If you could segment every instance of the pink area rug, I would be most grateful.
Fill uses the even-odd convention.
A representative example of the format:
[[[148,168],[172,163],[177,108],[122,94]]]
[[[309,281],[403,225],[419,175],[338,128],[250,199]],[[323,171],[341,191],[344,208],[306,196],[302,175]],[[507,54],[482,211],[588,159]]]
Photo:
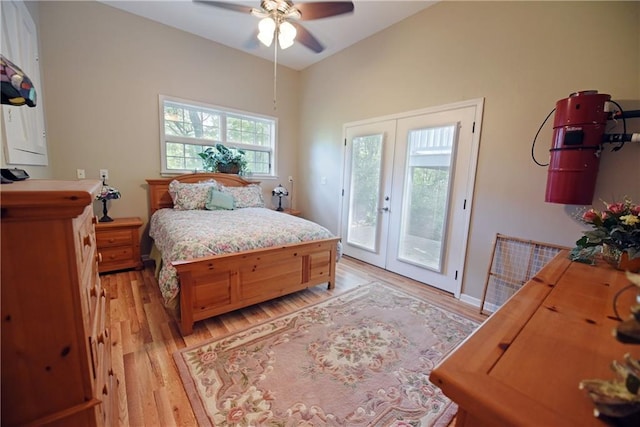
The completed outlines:
[[[319,303],[227,336],[178,351],[173,355],[200,426],[447,426],[458,408],[428,380],[429,373],[439,361],[479,325],[474,322],[435,306],[419,298],[382,283],[374,282],[357,288]]]

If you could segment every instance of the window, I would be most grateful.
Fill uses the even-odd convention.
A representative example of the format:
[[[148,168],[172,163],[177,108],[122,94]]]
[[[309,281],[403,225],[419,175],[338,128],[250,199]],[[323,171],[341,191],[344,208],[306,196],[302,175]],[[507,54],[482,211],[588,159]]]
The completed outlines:
[[[198,154],[209,147],[213,147],[219,142],[233,150],[245,150],[249,174],[261,176],[275,176],[275,158],[277,118],[259,115],[196,102],[167,97],[160,95],[160,109],[162,173],[185,173],[203,170],[202,161]]]

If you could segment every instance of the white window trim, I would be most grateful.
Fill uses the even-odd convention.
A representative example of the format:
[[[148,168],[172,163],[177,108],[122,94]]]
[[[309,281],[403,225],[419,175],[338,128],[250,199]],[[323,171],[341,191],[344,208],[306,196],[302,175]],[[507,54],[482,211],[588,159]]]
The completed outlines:
[[[271,174],[261,174],[251,173],[251,177],[270,179],[276,179],[278,176],[277,172],[278,168],[277,160],[278,144],[278,118],[276,117],[217,105],[160,94],[158,107],[159,111],[160,144],[161,164],[161,176],[174,176],[186,173],[201,172],[204,170],[183,170],[167,169],[166,146],[167,140],[182,143],[191,143],[201,144],[202,140],[197,138],[185,137],[171,135],[168,139],[165,134],[164,119],[164,102],[166,101],[196,106],[208,109],[218,110],[228,114],[234,114],[270,120],[274,121],[273,149]],[[246,149],[256,151],[272,151],[267,149],[261,150],[260,146],[237,143],[228,143],[225,141],[215,141],[211,140],[209,145],[214,145],[219,142],[231,145],[240,149]],[[221,134],[226,136],[226,122],[221,123]]]

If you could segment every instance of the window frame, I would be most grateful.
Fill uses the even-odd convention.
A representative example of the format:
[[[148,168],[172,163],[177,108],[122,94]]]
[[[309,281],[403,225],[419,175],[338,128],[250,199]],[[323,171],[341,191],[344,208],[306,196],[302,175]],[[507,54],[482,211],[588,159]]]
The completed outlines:
[[[213,146],[217,143],[221,143],[230,148],[266,152],[271,155],[270,168],[270,173],[264,173],[248,172],[251,177],[276,178],[277,174],[278,130],[278,118],[276,117],[217,105],[160,94],[159,99],[159,115],[161,166],[161,175],[165,176],[178,175],[187,173],[204,172],[202,168],[190,169],[169,169],[167,163],[167,143],[171,142],[204,146]],[[206,139],[202,138],[166,135],[165,130],[165,102],[171,102],[187,106],[211,110],[220,113],[220,132],[221,140]],[[246,118],[250,120],[267,120],[273,123],[270,147],[250,144],[226,141],[227,135],[227,120],[229,118]]]

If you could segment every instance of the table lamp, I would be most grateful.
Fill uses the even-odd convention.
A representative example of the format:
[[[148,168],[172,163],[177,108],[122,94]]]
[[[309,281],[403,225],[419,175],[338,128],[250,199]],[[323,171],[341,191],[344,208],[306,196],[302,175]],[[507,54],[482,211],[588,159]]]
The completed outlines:
[[[117,199],[121,198],[120,192],[115,188],[106,184],[105,178],[103,178],[103,182],[101,191],[96,197],[97,200],[101,200],[103,204],[103,217],[99,219],[99,222],[111,222],[114,220],[108,216],[107,203],[108,200]]]
[[[277,209],[275,210],[279,211],[283,211],[282,204],[282,197],[288,196],[289,194],[286,188],[279,184],[278,186],[273,189],[272,194],[273,196],[277,196],[279,199],[279,204]]]

